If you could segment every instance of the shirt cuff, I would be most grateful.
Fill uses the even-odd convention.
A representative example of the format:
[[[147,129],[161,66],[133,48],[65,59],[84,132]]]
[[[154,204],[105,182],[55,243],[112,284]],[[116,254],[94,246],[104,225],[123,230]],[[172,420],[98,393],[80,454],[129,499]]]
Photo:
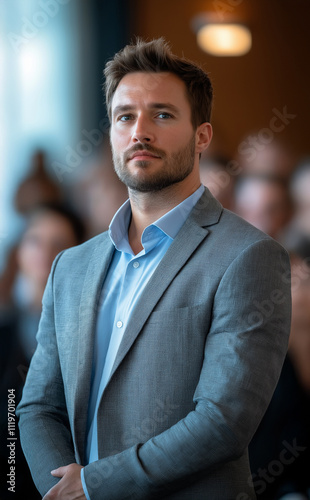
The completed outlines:
[[[85,495],[87,500],[91,500],[89,495],[88,492],[84,476],[84,468],[82,468],[81,471],[81,479],[82,485],[84,492]]]

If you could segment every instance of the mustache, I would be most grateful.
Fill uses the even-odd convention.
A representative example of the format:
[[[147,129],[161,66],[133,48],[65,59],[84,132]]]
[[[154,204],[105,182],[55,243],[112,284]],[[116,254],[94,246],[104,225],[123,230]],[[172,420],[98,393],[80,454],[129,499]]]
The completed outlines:
[[[131,158],[131,157],[135,152],[140,151],[148,151],[152,154],[161,158],[165,158],[166,156],[165,152],[159,149],[155,148],[151,146],[147,143],[140,143],[135,145],[128,150],[124,153],[124,157],[125,161],[126,161]]]

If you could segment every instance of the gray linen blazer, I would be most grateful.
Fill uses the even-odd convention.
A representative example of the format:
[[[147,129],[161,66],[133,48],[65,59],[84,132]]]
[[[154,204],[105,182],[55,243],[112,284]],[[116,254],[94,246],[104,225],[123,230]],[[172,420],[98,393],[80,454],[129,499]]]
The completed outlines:
[[[84,471],[91,500],[167,498],[173,500],[248,500],[255,499],[248,462],[247,447],[269,403],[278,379],[287,348],[290,325],[290,290],[289,261],[286,251],[272,239],[222,207],[206,189],[155,271],[129,321],[114,364],[110,379],[101,399],[98,420],[99,461],[86,465]],[[43,496],[58,480],[49,474],[52,469],[74,462],[83,464],[85,446],[87,411],[90,387],[95,325],[101,288],[114,251],[107,232],[79,246],[64,251],[54,262],[43,299],[43,310],[37,337],[38,345],[30,366],[21,402],[18,408],[22,445],[38,489]]]

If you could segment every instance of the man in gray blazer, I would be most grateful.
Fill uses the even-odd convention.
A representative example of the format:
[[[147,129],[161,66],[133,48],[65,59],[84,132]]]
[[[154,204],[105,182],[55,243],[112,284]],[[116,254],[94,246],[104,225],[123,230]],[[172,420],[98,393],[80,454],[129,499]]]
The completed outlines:
[[[199,158],[212,139],[210,120],[212,86],[206,73],[196,65],[174,55],[162,38],[148,43],[139,41],[119,52],[105,68],[107,108],[111,122],[110,136],[116,172],[129,189],[129,199],[115,215],[109,231],[59,255],[54,262],[44,296],[42,316],[37,337],[38,347],[33,357],[19,408],[22,445],[37,487],[45,499],[77,499],[106,500],[162,498],[177,500],[250,500],[255,498],[248,461],[247,447],[268,405],[277,382],[287,348],[290,323],[289,259],[285,250],[269,237],[222,207],[199,182]]]

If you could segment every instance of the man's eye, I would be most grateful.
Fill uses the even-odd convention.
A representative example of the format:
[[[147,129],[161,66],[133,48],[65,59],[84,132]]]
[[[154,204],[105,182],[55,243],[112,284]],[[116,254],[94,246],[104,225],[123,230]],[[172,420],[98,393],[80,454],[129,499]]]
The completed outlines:
[[[165,119],[172,118],[172,115],[168,113],[164,112],[162,112],[158,114],[158,117],[161,118]]]
[[[124,121],[122,122],[128,121],[132,119],[132,115],[123,115],[119,117],[118,120],[119,121]]]

